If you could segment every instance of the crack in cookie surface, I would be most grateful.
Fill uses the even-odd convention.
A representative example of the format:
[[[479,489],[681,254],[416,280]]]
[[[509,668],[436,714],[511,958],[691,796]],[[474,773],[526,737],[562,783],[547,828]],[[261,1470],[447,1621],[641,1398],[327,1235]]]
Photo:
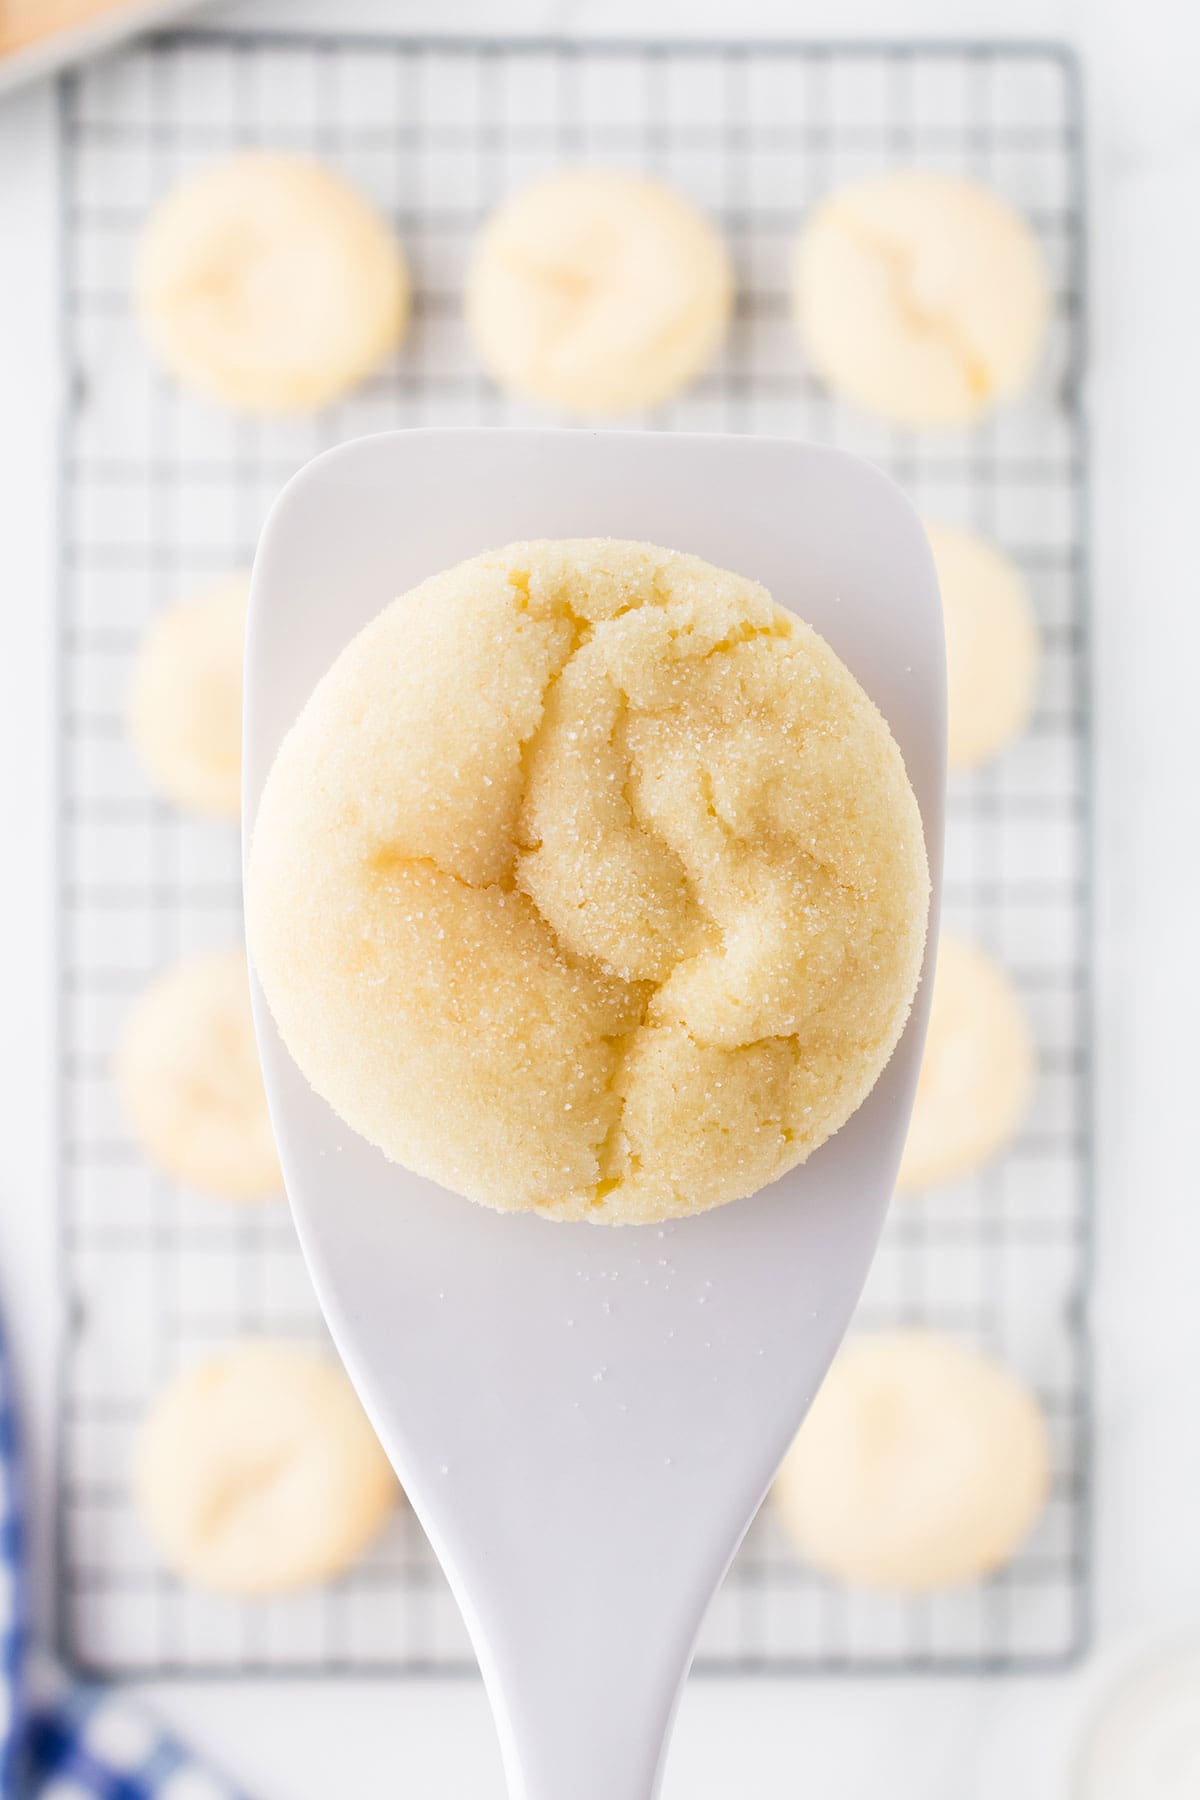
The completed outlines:
[[[928,889],[919,819],[898,752],[878,714],[825,644],[754,585],[691,558],[641,545],[590,540],[514,546],[438,576],[386,611],[338,659],[286,739],[263,798],[251,858],[247,918],[261,979],[285,1040],[307,1077],[349,1123],[408,1167],[500,1208],[619,1222],[677,1217],[749,1193],[804,1157],[842,1123],[873,1084],[903,1025],[919,967]]]
[[[917,246],[870,228],[851,208],[838,208],[835,203],[829,211],[852,241],[884,267],[896,311],[915,335],[928,337],[957,364],[965,389],[981,404],[987,401],[994,384],[994,372],[988,356],[972,341],[969,319],[964,319],[956,307],[947,303],[935,308],[920,299],[921,253]]]

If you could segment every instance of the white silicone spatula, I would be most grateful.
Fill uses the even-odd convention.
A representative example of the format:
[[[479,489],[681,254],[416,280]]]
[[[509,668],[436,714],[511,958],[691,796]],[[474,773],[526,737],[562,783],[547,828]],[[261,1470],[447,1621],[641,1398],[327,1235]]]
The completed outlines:
[[[703,1613],[843,1335],[872,1258],[905,1136],[924,1028],[923,995],[891,1063],[861,1111],[808,1164],[752,1198],[671,1226],[616,1229],[494,1214],[410,1174],[355,1137],[305,1084],[256,993],[257,1022],[274,1126],[297,1228],[331,1333],[461,1604],[494,1707],[512,1800],[648,1800],[656,1792],[670,1720]],[[317,459],[288,484],[264,531],[253,575],[246,689],[245,816],[249,827],[279,740],[335,654],[381,607],[428,575],[482,550],[520,538],[613,535],[689,551],[755,579],[827,637],[889,718],[920,802],[935,881],[940,862],[944,724],[943,632],[932,561],[914,512],[884,475],[842,454],[787,441],[582,432],[399,432],[350,443]]]

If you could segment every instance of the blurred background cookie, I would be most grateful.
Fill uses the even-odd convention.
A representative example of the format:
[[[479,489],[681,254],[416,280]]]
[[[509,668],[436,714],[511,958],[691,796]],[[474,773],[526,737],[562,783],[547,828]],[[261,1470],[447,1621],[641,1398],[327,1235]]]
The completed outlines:
[[[203,168],[164,196],[147,221],[136,259],[134,302],[151,347],[167,369],[185,383],[236,409],[266,413],[309,412],[329,404],[370,374],[402,340],[408,316],[410,279],[393,229],[353,187],[329,169],[308,160],[249,150]]]
[[[909,1191],[961,1178],[984,1166],[1009,1143],[1021,1124],[1032,1094],[1035,1050],[1024,1007],[1009,977],[982,948],[944,932],[939,941],[928,1030],[913,1113],[897,1181],[898,1190]]]
[[[381,1528],[399,1496],[393,1472],[343,1371],[327,1359],[284,1342],[246,1341],[181,1373],[158,1395],[141,1427],[135,1453],[132,1494],[141,1517],[169,1569],[191,1582],[232,1594],[266,1594],[313,1584],[332,1577],[354,1560]]]
[[[183,959],[159,974],[136,1002],[123,1025],[114,1056],[114,1078],[121,1107],[131,1131],[148,1155],[166,1172],[189,1187],[232,1199],[253,1200],[281,1193],[282,1183],[259,1065],[250,1006],[246,960],[240,948],[209,952]]]
[[[1040,250],[1027,222],[997,193],[972,181],[907,168],[839,188],[814,208],[799,239],[794,266],[794,303],[802,341],[815,370],[835,391],[885,419],[913,427],[963,425],[1026,386],[1042,345],[1048,313],[1048,282]]]
[[[1046,1425],[1035,1396],[997,1362],[934,1330],[899,1330],[854,1338],[841,1351],[779,1472],[772,1494],[780,1517],[804,1557],[823,1572],[863,1586],[913,1592],[950,1587],[982,1577],[1010,1560],[1029,1532],[1049,1492],[1050,1453]]]
[[[941,593],[946,636],[949,767],[970,767],[995,755],[1025,730],[1032,710],[1038,669],[1038,632],[1029,593],[1019,570],[996,546],[962,527],[926,522],[926,531],[935,561]]]
[[[249,574],[233,573],[199,596],[168,606],[149,626],[134,665],[126,708],[130,737],[153,783],[164,795],[183,806],[236,819],[240,812],[243,661]]]
[[[615,414],[658,406],[693,380],[713,358],[727,329],[732,306],[733,276],[727,251],[717,229],[676,190],[644,175],[571,168],[542,179],[512,195],[487,222],[476,244],[467,276],[466,321],[483,366],[501,387],[568,412]]]

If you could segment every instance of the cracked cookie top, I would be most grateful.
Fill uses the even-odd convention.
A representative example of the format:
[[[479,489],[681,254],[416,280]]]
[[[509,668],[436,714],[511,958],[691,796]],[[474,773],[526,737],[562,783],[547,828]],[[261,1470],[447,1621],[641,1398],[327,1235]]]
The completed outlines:
[[[881,715],[825,642],[754,583],[677,552],[608,539],[515,544],[437,575],[385,609],[338,657],[282,743],[255,824],[246,900],[251,953],[284,1041],[309,1082],[350,1125],[404,1166],[491,1207],[609,1223],[665,1221],[744,1197],[807,1158],[864,1100],[899,1038],[919,975],[929,888],[920,817],[898,750]]]
[[[728,327],[735,282],[728,252],[715,226],[672,186],[632,171],[571,167],[543,176],[509,196],[488,220],[472,250],[464,298],[467,331],[487,371],[502,387],[570,413],[614,415],[661,405],[697,376],[711,361]]]
[[[920,170],[902,168],[835,190],[813,210],[796,249],[794,310],[811,363],[827,382],[859,405],[889,420],[916,427],[960,425],[978,417],[1025,386],[1044,341],[1049,308],[1048,279],[1041,250],[1026,220],[997,193],[979,183]]]

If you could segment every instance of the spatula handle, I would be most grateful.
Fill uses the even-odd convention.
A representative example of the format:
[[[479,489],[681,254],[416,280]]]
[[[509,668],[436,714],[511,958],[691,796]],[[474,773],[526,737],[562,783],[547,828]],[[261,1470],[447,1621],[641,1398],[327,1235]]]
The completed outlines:
[[[500,1740],[510,1800],[657,1800],[668,1738],[674,1712],[674,1696],[655,1681],[647,1692],[639,1672],[640,1656],[624,1654],[609,1641],[573,1645],[548,1642],[538,1668],[526,1664],[504,1694],[488,1683]],[[630,1621],[629,1632],[637,1633],[637,1621]]]

